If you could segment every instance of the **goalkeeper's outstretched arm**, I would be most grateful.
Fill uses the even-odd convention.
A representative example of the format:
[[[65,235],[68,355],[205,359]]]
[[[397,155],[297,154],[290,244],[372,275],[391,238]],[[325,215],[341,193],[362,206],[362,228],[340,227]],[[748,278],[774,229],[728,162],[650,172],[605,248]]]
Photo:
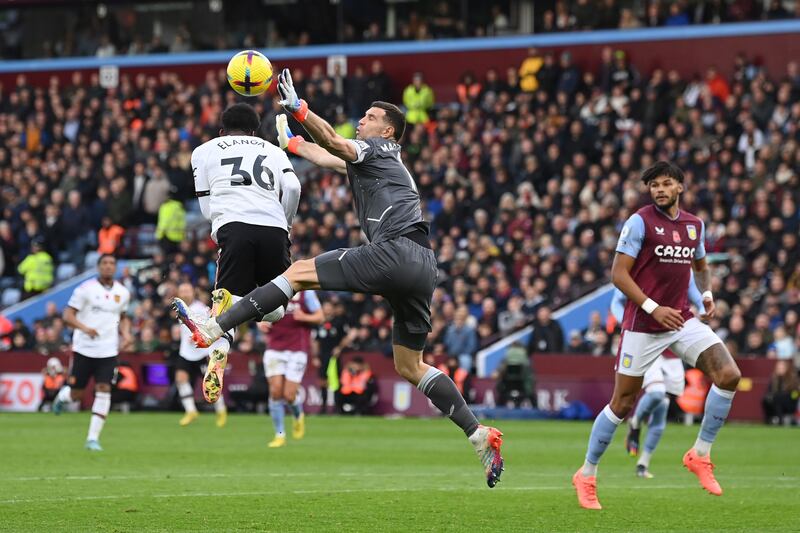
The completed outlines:
[[[288,126],[286,115],[281,114],[276,117],[276,128],[278,132],[278,140],[281,148],[306,159],[319,166],[343,173],[347,171],[345,161],[329,152],[324,148],[316,144],[305,142],[302,137],[293,135]]]
[[[294,88],[289,69],[284,69],[278,78],[278,91],[282,98],[279,103],[299,121],[319,146],[330,154],[344,161],[355,161],[358,157],[355,144],[336,133],[332,126],[320,117],[309,110],[307,103],[299,98]]]

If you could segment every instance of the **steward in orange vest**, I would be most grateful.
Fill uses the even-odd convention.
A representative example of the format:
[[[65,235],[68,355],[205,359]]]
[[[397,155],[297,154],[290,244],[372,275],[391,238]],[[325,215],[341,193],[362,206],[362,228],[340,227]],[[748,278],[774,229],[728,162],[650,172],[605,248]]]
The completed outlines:
[[[438,365],[438,369],[452,379],[465,401],[470,402],[471,385],[469,373],[464,369],[459,367],[458,358],[454,356],[449,356],[445,363]]]
[[[373,397],[376,391],[376,383],[372,372],[361,357],[356,356],[348,362],[340,378],[340,386],[336,394],[336,401],[337,409],[340,414],[369,414]]]
[[[703,414],[705,400],[709,387],[702,372],[699,369],[693,368],[686,371],[685,375],[687,383],[683,394],[676,399],[677,403],[682,410],[686,413],[698,416]]]

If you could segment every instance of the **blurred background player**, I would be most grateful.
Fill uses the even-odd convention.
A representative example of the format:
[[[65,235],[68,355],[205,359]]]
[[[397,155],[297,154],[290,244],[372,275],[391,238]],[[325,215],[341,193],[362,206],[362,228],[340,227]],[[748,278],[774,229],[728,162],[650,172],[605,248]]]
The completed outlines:
[[[180,345],[176,362],[175,381],[178,392],[185,414],[178,423],[182,426],[187,426],[198,418],[199,414],[195,404],[193,386],[196,381],[203,373],[209,350],[195,347],[191,339],[191,333],[185,325],[180,324],[181,336]],[[178,286],[178,294],[187,304],[191,312],[200,315],[209,313],[210,309],[201,301],[195,298],[194,288],[191,283],[186,282]],[[222,393],[213,404],[216,412],[216,426],[222,428],[226,424],[227,416],[227,410]]]
[[[209,345],[233,327],[263,316],[265,312],[285,306],[298,291],[313,289],[353,292],[380,295],[387,299],[393,311],[392,346],[395,366],[399,374],[426,395],[434,405],[463,430],[473,446],[483,466],[488,487],[495,487],[504,468],[501,454],[502,434],[495,428],[480,425],[451,379],[435,367],[422,363],[422,353],[431,325],[431,302],[438,275],[437,262],[429,241],[429,224],[423,219],[418,190],[414,179],[402,161],[400,144],[406,125],[402,111],[395,105],[385,102],[373,102],[359,122],[356,141],[339,136],[330,124],[309,110],[307,102],[298,98],[288,69],[284,69],[277,82],[282,104],[319,144],[303,142],[301,136],[290,139],[285,114],[275,118],[281,146],[319,166],[348,175],[361,228],[369,242],[361,246],[330,251],[307,260],[297,261],[282,274],[248,294],[225,313],[197,321],[184,312],[178,316],[197,332],[195,338],[203,345]],[[180,309],[183,305],[178,298],[174,304]]]
[[[625,441],[626,450],[632,456],[639,456],[636,469],[637,477],[653,478],[649,470],[649,463],[666,427],[669,404],[668,393],[678,397],[684,392],[685,380],[683,365],[680,359],[661,355],[644,375],[642,386],[644,393],[637,404],[634,414],[628,419],[629,431]],[[620,325],[623,321],[624,309],[627,302],[625,296],[619,289],[615,289],[612,297],[611,312]],[[697,288],[693,273],[691,273],[688,294],[689,301],[702,313],[701,317],[705,318],[702,296]],[[640,428],[642,423],[648,423],[648,431],[643,452],[639,453]]]
[[[60,390],[53,404],[54,414],[60,414],[65,403],[82,399],[84,390],[92,376],[95,382],[95,391],[89,428],[85,447],[92,451],[102,451],[99,441],[100,435],[111,406],[111,388],[118,359],[120,333],[126,345],[132,343],[130,323],[126,315],[131,296],[127,288],[114,279],[117,263],[114,256],[105,254],[98,259],[98,277],[85,281],[74,290],[64,311],[63,317],[66,325],[74,329],[72,347],[71,370],[67,385]]]
[[[268,446],[274,448],[286,446],[286,439],[284,427],[285,407],[289,407],[293,416],[293,439],[302,439],[305,433],[305,423],[302,402],[297,393],[307,366],[309,354],[311,350],[311,335],[314,327],[322,323],[325,319],[319,299],[313,290],[297,293],[287,305],[284,318],[273,324],[259,322],[259,328],[266,333],[268,347],[263,356],[265,373],[269,384],[269,410],[275,430],[275,436]]]
[[[741,374],[736,364],[720,338],[705,324],[693,316],[688,304],[687,289],[692,267],[698,287],[702,292],[705,315],[714,318],[715,307],[710,287],[710,273],[705,259],[704,224],[699,218],[679,209],[679,197],[683,190],[684,174],[676,165],[661,160],[642,172],[642,180],[649,190],[653,203],[640,209],[627,220],[621,232],[612,268],[612,281],[627,297],[617,362],[614,391],[610,402],[595,419],[584,464],[572,477],[580,505],[588,509],[602,509],[596,494],[597,465],[612,439],[617,427],[632,408],[643,382],[643,376],[666,348],[670,349],[686,363],[703,371],[714,383],[707,397],[700,433],[694,445],[684,456],[683,465],[697,476],[704,489],[717,496],[723,492],[714,476],[710,453],[711,447],[728,414]]]
[[[55,357],[51,357],[47,360],[46,367],[41,371],[44,377],[42,387],[42,399],[36,411],[42,411],[51,407],[59,391],[66,381],[66,377],[63,366],[59,359]]]
[[[211,236],[219,245],[219,257],[216,278],[212,314],[218,315],[241,297],[284,271],[290,264],[289,230],[297,210],[300,196],[300,183],[286,154],[279,148],[256,135],[261,120],[253,107],[244,103],[230,105],[222,114],[220,136],[201,145],[193,151],[191,159],[195,183],[195,191],[203,216],[212,223]],[[208,403],[215,403],[221,394],[224,372],[234,333],[230,330],[211,346],[208,365],[203,381],[203,394]],[[271,320],[279,319],[283,309],[279,309]],[[260,314],[259,321],[274,308]]]

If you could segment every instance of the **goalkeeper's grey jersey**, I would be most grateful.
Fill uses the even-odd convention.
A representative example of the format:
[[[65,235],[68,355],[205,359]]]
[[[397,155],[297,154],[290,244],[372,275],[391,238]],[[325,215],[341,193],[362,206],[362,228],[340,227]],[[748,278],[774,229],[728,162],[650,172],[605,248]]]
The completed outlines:
[[[402,162],[400,153],[401,147],[397,142],[379,137],[352,141],[356,147],[357,159],[352,162],[347,162],[347,172],[353,194],[355,207],[362,229],[370,242],[376,243],[392,239],[409,232],[416,226],[428,233],[428,225],[422,217],[419,194],[413,178]]]

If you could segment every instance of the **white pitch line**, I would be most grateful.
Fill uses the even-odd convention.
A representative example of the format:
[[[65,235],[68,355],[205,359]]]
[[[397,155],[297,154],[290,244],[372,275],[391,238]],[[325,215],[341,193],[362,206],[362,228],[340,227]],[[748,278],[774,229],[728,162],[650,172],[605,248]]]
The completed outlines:
[[[290,494],[304,495],[315,494],[379,493],[414,492],[475,492],[489,490],[483,487],[439,487],[435,488],[423,487],[408,487],[406,488],[381,488],[323,489],[233,492],[204,492],[161,494],[121,495],[76,496],[66,498],[70,501],[116,500],[141,498],[164,499],[177,498],[222,497],[270,496]],[[614,490],[642,490],[687,489],[687,484],[644,484],[638,487],[605,485],[603,489]],[[565,483],[560,485],[540,486],[512,486],[500,488],[499,492],[508,491],[562,491],[573,492],[572,487]],[[16,499],[0,500],[0,505],[34,503],[64,502],[65,497],[54,498]],[[732,489],[744,489],[765,488],[760,486],[748,485],[732,485]]]
[[[169,481],[175,479],[213,478],[221,479],[230,478],[270,478],[275,477],[286,478],[319,476],[319,472],[298,472],[278,473],[274,472],[256,473],[189,473],[138,475],[102,475],[80,476],[36,476],[14,477],[0,477],[0,482],[59,481],[99,481],[140,480]],[[409,477],[419,477],[419,473],[397,472],[340,472],[326,474],[326,476],[343,477],[384,478]],[[740,476],[736,479],[753,480],[782,481],[787,482],[800,480],[797,476]],[[426,477],[436,476],[443,477],[473,477],[477,474],[473,472],[430,472],[425,474]],[[528,473],[523,476],[534,478],[569,478],[568,474],[552,473]],[[603,479],[628,479],[633,476],[618,474],[606,474]],[[672,477],[665,473],[664,477]]]

